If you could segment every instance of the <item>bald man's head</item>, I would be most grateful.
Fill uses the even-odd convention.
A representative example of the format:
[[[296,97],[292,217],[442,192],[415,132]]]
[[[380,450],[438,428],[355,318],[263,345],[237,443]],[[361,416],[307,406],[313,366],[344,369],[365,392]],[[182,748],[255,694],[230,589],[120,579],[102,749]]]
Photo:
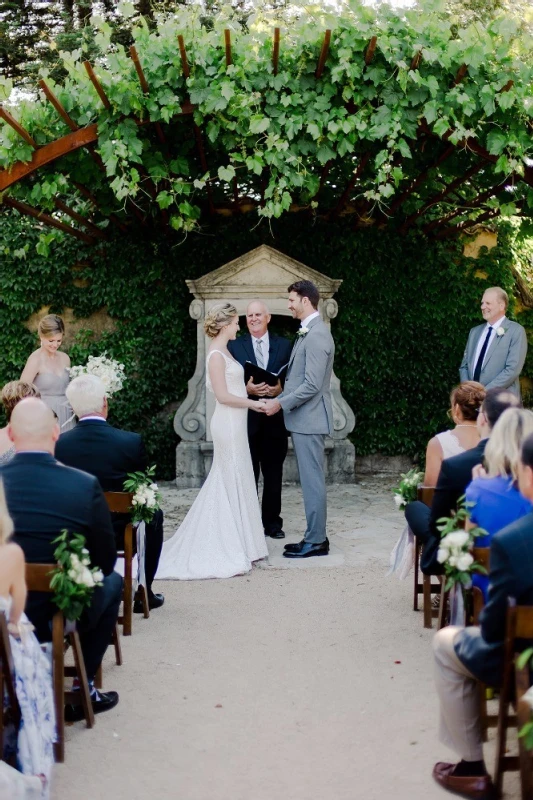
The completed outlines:
[[[267,331],[271,316],[268,307],[261,301],[255,300],[248,303],[246,318],[248,330],[252,336],[259,338],[263,336]]]
[[[59,427],[52,411],[43,401],[37,398],[30,397],[20,401],[13,410],[8,428],[8,434],[15,446],[16,451],[39,450],[54,453],[55,443],[59,435]]]

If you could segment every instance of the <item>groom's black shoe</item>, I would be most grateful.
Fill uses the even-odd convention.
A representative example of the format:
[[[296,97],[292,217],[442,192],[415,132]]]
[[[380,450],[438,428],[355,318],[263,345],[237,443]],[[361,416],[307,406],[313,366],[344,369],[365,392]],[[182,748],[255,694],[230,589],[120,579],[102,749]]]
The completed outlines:
[[[284,551],[294,553],[299,553],[305,543],[306,543],[304,538],[300,542],[296,543],[290,543],[284,546]],[[329,540],[326,536],[325,544],[329,547]]]
[[[265,532],[265,536],[269,536],[270,538],[277,539],[281,539],[285,538],[285,534],[283,530],[280,528],[275,528],[273,529],[265,529],[264,534]]]
[[[148,604],[150,610],[161,607],[164,603],[164,594],[156,594],[152,592],[148,592]],[[140,595],[135,598],[133,607],[134,613],[143,613],[144,610]]]
[[[329,544],[327,540],[322,543],[315,544],[313,543],[305,543],[296,551],[285,551],[283,555],[288,558],[305,558],[315,556],[326,556],[329,552]]]

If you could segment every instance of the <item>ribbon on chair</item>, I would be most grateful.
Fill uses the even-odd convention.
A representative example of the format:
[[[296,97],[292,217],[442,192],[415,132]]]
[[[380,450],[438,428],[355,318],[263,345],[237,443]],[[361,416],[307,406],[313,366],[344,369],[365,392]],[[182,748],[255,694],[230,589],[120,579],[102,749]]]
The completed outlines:
[[[415,537],[408,524],[406,524],[390,555],[388,576],[396,572],[399,579],[404,580],[409,574],[414,566],[415,554]]]
[[[459,626],[465,626],[465,610],[463,589],[463,585],[459,583],[455,583],[451,589],[449,595],[450,617],[450,625]]]
[[[145,566],[145,555],[146,535],[145,522],[142,521],[138,523],[136,530],[137,542],[137,577],[138,585],[143,585],[146,589]]]

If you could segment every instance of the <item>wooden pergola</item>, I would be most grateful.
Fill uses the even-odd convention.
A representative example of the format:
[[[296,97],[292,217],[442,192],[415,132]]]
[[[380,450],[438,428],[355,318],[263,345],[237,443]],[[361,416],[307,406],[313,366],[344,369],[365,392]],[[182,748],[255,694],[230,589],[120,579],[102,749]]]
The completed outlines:
[[[473,138],[451,144],[452,129],[438,137],[423,117],[418,122],[416,137],[408,142],[412,158],[398,157],[406,171],[404,181],[387,208],[374,205],[361,195],[360,187],[376,149],[370,146],[365,151],[331,159],[324,165],[309,165],[319,176],[319,187],[311,205],[291,204],[291,211],[317,215],[328,220],[349,216],[355,227],[395,225],[402,234],[416,226],[431,238],[442,239],[459,234],[476,224],[485,223],[498,217],[500,210],[489,203],[492,198],[511,200],[521,183],[533,188],[533,166],[525,163],[522,174],[516,172],[504,178],[493,170],[498,158]],[[0,107],[0,118],[34,150],[31,158],[0,170],[0,189],[3,208],[10,208],[90,244],[110,237],[97,223],[107,218],[124,233],[131,224],[146,227],[155,224],[164,230],[169,228],[169,213],[154,202],[163,185],[156,186],[141,163],[137,165],[146,191],[144,197],[120,205],[109,188],[94,192],[90,178],[78,179],[70,167],[69,156],[82,149],[101,175],[107,174],[98,150],[98,123],[79,126],[44,79],[38,85],[69,131],[52,141],[40,145],[6,108]],[[186,140],[198,175],[209,173],[216,165],[217,154],[194,119],[195,106],[186,98],[179,113],[167,123],[130,116],[151,146],[158,149],[165,160],[172,158],[176,142]],[[241,214],[256,210],[264,203],[265,180],[260,175],[253,187],[250,177],[234,177],[231,194],[218,180],[207,181],[200,202],[203,219]],[[54,199],[55,210],[51,212],[16,197],[16,187],[31,184],[39,172],[49,169],[66,174],[73,194],[88,201],[92,210],[88,216],[80,213],[59,194]],[[112,108],[111,103],[93,65],[86,60],[84,66],[104,115]],[[318,82],[328,66],[331,32],[327,30],[317,57],[315,78]],[[129,53],[143,93],[149,95],[150,89],[137,48],[131,45]],[[275,28],[272,45],[272,73],[277,76],[280,54],[280,28]],[[190,77],[190,65],[183,36],[178,36],[177,45],[184,77]],[[364,68],[370,67],[376,53],[377,37],[369,39],[364,56]],[[225,30],[223,56],[226,66],[232,65],[232,46],[230,30]],[[450,86],[468,80],[468,67],[463,65],[450,79]],[[423,59],[420,51],[413,58],[409,69],[418,70]],[[523,198],[516,200],[517,213],[529,213]],[[511,75],[501,92],[509,91],[514,82]],[[355,112],[349,101],[345,106],[349,114]]]

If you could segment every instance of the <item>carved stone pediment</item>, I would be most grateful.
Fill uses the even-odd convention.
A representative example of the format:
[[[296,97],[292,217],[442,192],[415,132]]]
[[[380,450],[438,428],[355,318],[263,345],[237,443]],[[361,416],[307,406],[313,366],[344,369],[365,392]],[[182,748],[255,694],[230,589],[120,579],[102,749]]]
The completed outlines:
[[[219,300],[233,298],[248,300],[256,298],[277,298],[281,296],[286,299],[288,285],[299,280],[310,280],[317,286],[323,299],[331,298],[343,281],[332,279],[305,265],[266,245],[262,245],[196,280],[186,280],[187,286],[196,298],[204,300]]]

